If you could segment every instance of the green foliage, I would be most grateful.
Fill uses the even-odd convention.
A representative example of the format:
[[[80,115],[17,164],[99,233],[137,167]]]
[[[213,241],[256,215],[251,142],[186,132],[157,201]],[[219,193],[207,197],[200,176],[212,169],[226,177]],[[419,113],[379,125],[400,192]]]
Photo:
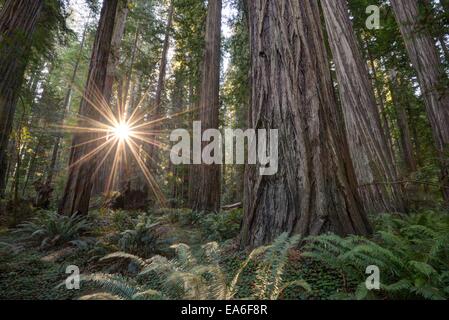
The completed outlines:
[[[22,200],[23,201],[7,200],[0,200],[0,225],[4,225],[4,226],[12,228],[17,227],[21,223],[30,219],[35,215],[36,211],[31,202]]]
[[[115,229],[121,232],[128,230],[133,228],[135,224],[135,216],[131,213],[129,211],[121,210],[117,210],[113,212],[112,211],[112,216],[111,221]]]
[[[186,211],[181,212],[179,216],[179,223],[184,226],[189,226],[198,224],[204,216],[204,213],[194,211],[190,210],[186,210]]]
[[[0,254],[0,299],[4,300],[13,299],[59,299],[69,298],[59,292],[55,295],[54,286],[63,279],[58,279],[59,270],[58,266],[41,260],[39,255],[28,250],[17,255]]]
[[[303,256],[317,260],[334,269],[343,272],[347,278],[352,278],[360,284],[354,292],[356,299],[375,298],[410,299],[422,298],[427,299],[448,299],[449,292],[449,219],[447,215],[430,212],[424,212],[405,217],[400,217],[392,215],[382,215],[375,220],[378,232],[373,240],[355,236],[344,238],[330,234],[309,238],[304,250],[306,251]],[[366,277],[365,270],[370,265],[379,266],[381,273],[381,290],[378,292],[366,290],[365,281]]]
[[[137,218],[136,224],[130,229],[124,231],[120,234],[120,238],[118,242],[118,245],[121,250],[146,257],[150,256],[162,249],[160,248],[170,240],[161,240],[161,234],[158,229],[162,223],[154,221],[154,219],[143,214]]]
[[[260,299],[277,300],[287,287],[298,286],[310,292],[310,287],[308,283],[301,279],[295,280],[287,283],[283,283],[283,277],[286,264],[288,261],[288,254],[289,250],[297,246],[301,237],[297,236],[289,238],[288,234],[284,233],[275,240],[273,244],[263,249],[266,252],[263,259],[259,265],[256,272],[255,293],[255,298]]]
[[[55,212],[46,211],[42,211],[32,220],[19,225],[15,232],[21,235],[23,235],[25,240],[30,240],[39,244],[41,248],[46,248],[66,243],[76,239],[92,229],[92,225],[86,218],[75,214],[71,216],[60,215]]]
[[[200,220],[200,224],[203,235],[207,241],[219,241],[221,242],[235,237],[238,235],[243,215],[243,209],[236,209],[229,211],[221,212],[218,214],[208,214],[207,216]]]
[[[286,283],[283,280],[284,269],[288,259],[287,255],[289,250],[297,245],[299,237],[289,238],[287,234],[282,234],[272,245],[254,249],[240,266],[229,282],[226,273],[220,264],[222,253],[220,246],[214,241],[201,247],[201,257],[197,259],[188,245],[180,244],[172,246],[176,253],[176,257],[171,260],[158,255],[146,260],[136,256],[121,252],[114,253],[107,256],[101,260],[122,259],[130,260],[142,270],[136,279],[131,279],[116,275],[94,274],[82,278],[87,281],[92,282],[107,292],[98,296],[94,295],[89,298],[110,297],[124,299],[149,299],[170,297],[172,299],[216,299],[223,300],[234,299],[239,289],[239,283],[242,273],[254,259],[261,259],[258,267],[256,280],[253,287],[254,291],[252,298],[267,299],[278,299],[287,287],[298,286],[306,290],[310,290],[309,284],[302,280],[297,280]],[[159,278],[160,290],[155,290],[148,283],[148,279]]]
[[[161,299],[162,295],[157,291],[149,289],[147,290],[140,286],[135,281],[120,275],[114,275],[98,273],[81,277],[81,281],[93,283],[91,284],[102,289],[106,292],[82,296],[80,300],[146,300],[153,299],[151,300]]]
[[[155,212],[155,215],[159,216],[161,220],[171,224],[180,224],[184,226],[195,224],[200,218],[199,214],[194,212],[190,209],[181,208],[177,209],[173,209],[160,209]]]

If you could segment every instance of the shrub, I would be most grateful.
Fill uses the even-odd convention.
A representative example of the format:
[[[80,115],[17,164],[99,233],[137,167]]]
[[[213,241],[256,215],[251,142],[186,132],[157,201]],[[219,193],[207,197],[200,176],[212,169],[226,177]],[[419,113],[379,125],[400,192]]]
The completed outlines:
[[[179,213],[179,222],[182,226],[186,226],[195,225],[199,223],[204,216],[205,214],[201,212],[198,212],[190,210],[184,210]]]
[[[92,229],[92,224],[88,222],[86,218],[75,214],[71,216],[60,215],[54,212],[42,211],[33,219],[18,226],[18,227],[14,232],[24,236],[24,240],[30,240],[39,243],[40,247],[43,248],[59,245],[79,238],[82,234],[87,232]]]
[[[148,257],[160,251],[164,245],[170,242],[170,239],[164,240],[163,241],[161,232],[159,228],[162,224],[160,222],[156,222],[150,217],[143,214],[137,218],[136,224],[130,229],[124,231],[119,235],[118,246],[122,251],[146,257]]]
[[[127,211],[123,210],[117,210],[112,212],[112,223],[115,229],[121,232],[127,230],[128,230],[133,228],[135,224],[135,214],[132,212]]]
[[[208,241],[223,241],[234,238],[238,235],[240,228],[241,221],[243,216],[243,210],[239,209],[235,209],[235,210],[224,212],[217,214],[210,214],[200,220],[201,229],[204,236]]]
[[[449,295],[449,216],[429,212],[425,212],[405,217],[400,217],[393,215],[383,215],[375,219],[378,231],[373,240],[354,236],[343,238],[330,234],[309,238],[305,248],[304,256],[320,261],[336,270],[344,273],[346,277],[356,280],[359,284],[352,295],[339,294],[335,297],[342,298],[354,297],[358,299],[377,298],[406,299],[447,299]],[[381,271],[381,291],[367,291],[365,283],[366,276],[365,271],[369,265],[377,265]]]

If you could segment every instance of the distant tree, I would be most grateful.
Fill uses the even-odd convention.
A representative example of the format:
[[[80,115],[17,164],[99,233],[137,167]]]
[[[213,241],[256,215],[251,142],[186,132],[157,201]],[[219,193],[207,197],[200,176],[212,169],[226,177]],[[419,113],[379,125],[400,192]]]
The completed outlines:
[[[199,110],[201,123],[203,132],[209,129],[219,129],[219,110],[220,106],[219,99],[220,77],[221,41],[221,32],[222,0],[210,0],[208,3],[208,9],[205,38],[206,44],[202,69],[202,78],[200,94]],[[197,175],[194,179],[198,186],[197,191],[194,195],[193,205],[193,209],[197,211],[204,211],[217,212],[220,208],[221,202],[220,173],[220,165],[215,164],[211,165],[202,164],[198,169]]]
[[[449,89],[447,76],[441,63],[434,39],[426,29],[420,27],[420,8],[418,0],[391,0],[391,4],[401,31],[410,59],[418,75],[418,79],[424,99],[429,120],[432,128],[441,167],[441,179],[442,191],[445,202],[449,204],[449,97]]]
[[[364,205],[368,212],[374,213],[404,210],[404,204],[401,185],[397,183],[398,179],[393,157],[389,148],[387,138],[381,124],[381,119],[375,98],[374,91],[369,76],[367,67],[361,52],[350,20],[349,11],[346,1],[321,0],[322,6],[330,44],[334,60],[345,121],[349,147],[359,186],[359,190]]]

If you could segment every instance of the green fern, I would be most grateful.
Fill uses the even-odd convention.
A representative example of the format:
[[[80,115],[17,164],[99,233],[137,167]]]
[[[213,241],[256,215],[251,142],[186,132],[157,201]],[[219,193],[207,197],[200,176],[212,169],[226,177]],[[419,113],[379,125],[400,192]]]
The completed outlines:
[[[133,300],[137,298],[144,299],[150,299],[168,297],[172,299],[215,300],[229,300],[234,298],[238,292],[240,276],[251,261],[261,258],[257,268],[257,277],[254,287],[255,291],[253,296],[262,299],[278,299],[285,289],[291,286],[298,286],[310,291],[309,285],[304,280],[298,280],[285,283],[283,279],[284,268],[288,260],[288,251],[299,243],[299,237],[289,238],[287,234],[283,234],[271,245],[253,250],[242,264],[230,282],[228,283],[226,274],[220,264],[221,250],[219,245],[214,242],[202,246],[202,259],[197,259],[193,254],[190,247],[185,244],[172,245],[177,257],[171,260],[158,255],[146,260],[128,253],[118,252],[105,256],[102,261],[114,259],[123,259],[134,262],[141,270],[134,281],[118,275],[94,274],[83,279],[92,282],[107,292],[98,296],[94,295],[89,297],[94,298],[107,297],[107,293],[115,298]],[[163,286],[159,292],[145,285],[146,279],[158,277]]]
[[[360,284],[354,291],[352,297],[358,299],[381,298],[406,298],[447,299],[449,295],[446,289],[449,285],[449,280],[446,275],[449,267],[449,220],[447,215],[426,212],[403,217],[395,215],[383,215],[376,218],[375,223],[379,232],[370,240],[354,236],[344,238],[331,234],[308,238],[304,249],[304,257],[317,260],[333,269],[344,273],[347,279],[351,277]],[[368,292],[364,283],[366,278],[365,269],[371,265],[377,265],[381,271],[381,290]]]
[[[20,224],[16,230],[15,233],[23,235],[23,240],[30,240],[39,243],[42,248],[62,244],[76,239],[92,229],[92,224],[84,217],[74,214],[70,216],[61,215],[55,212],[50,212],[44,211],[31,221]]]
[[[98,294],[84,296],[79,299],[86,300],[94,300],[105,297],[109,299],[124,300],[145,300],[150,298],[155,299],[161,299],[163,298],[162,294],[154,290],[142,287],[132,280],[119,275],[114,275],[98,273],[90,275],[83,275],[80,281],[89,282],[102,289],[106,291],[105,292]]]

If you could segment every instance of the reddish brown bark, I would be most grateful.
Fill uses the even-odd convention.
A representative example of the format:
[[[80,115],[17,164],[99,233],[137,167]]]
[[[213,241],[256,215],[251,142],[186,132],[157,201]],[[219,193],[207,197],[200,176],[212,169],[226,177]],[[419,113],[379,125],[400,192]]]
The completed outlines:
[[[319,4],[314,0],[293,1],[283,0],[248,0],[252,67],[252,97],[249,124],[254,129],[279,129],[279,172],[274,176],[260,176],[256,166],[247,166],[245,191],[245,213],[241,235],[242,246],[258,246],[272,241],[283,232],[308,236],[330,231],[343,235],[350,234],[368,234],[371,230],[357,192],[357,184],[344,135],[338,127],[337,107],[321,27]]]
[[[219,129],[219,96],[221,45],[221,22],[222,0],[209,0],[206,27],[206,45],[202,73],[202,81],[199,110],[201,123],[203,132],[208,129]],[[193,201],[193,209],[197,211],[206,211],[215,212],[219,211],[221,205],[220,201],[221,195],[220,182],[221,169],[219,164],[205,165],[203,164],[197,168],[197,175],[194,180],[198,185]]]
[[[357,42],[349,15],[349,11],[346,0],[321,0],[323,10],[336,70],[345,121],[346,132],[350,151],[359,187],[359,192],[366,210],[371,213],[379,213],[405,210],[401,186],[394,183],[398,180],[396,170],[384,131],[382,127],[379,111],[377,107],[373,88],[368,75],[368,70]]]
[[[432,129],[439,157],[441,168],[441,179],[442,191],[445,202],[449,205],[449,93],[449,89],[447,86],[447,77],[442,66],[438,53],[435,42],[428,30],[420,27],[420,19],[419,4],[417,0],[391,0],[391,4],[405,42],[406,48],[411,61],[418,75],[418,79],[424,99],[428,116]]]
[[[107,87],[107,70],[111,55],[112,40],[117,10],[118,0],[108,0],[103,3],[99,24],[92,54],[88,77],[80,107],[79,114],[85,118],[101,121],[103,117],[92,104],[99,106],[107,103],[103,97],[103,95],[107,97],[111,89]],[[97,143],[85,143],[91,140],[99,138],[97,134],[76,133],[73,138],[72,148],[69,165],[69,174],[64,193],[59,210],[61,214],[70,215],[74,213],[84,214],[88,213],[93,181],[93,175],[95,171],[97,163],[96,157],[89,157],[84,161],[79,161],[88,155],[97,147]],[[79,127],[88,127],[93,124],[83,120],[79,120]]]
[[[20,88],[22,84],[30,52],[30,41],[43,8],[44,0],[7,0],[2,7],[0,14],[0,197],[4,196],[7,168],[7,150],[14,116]]]

